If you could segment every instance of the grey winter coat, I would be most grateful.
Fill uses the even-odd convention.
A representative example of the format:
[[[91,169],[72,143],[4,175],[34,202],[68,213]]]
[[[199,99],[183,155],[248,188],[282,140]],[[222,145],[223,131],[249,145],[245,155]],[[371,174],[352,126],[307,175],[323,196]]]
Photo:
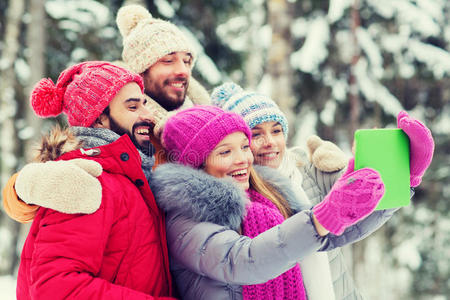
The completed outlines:
[[[334,184],[340,177],[344,171],[344,169],[334,172],[325,172],[318,169],[307,159],[307,153],[302,149],[297,147],[288,150],[295,154],[291,156],[297,158],[296,164],[300,165],[299,170],[303,177],[302,187],[309,199],[313,205],[322,201],[331,189]],[[344,257],[340,248],[337,248],[327,252],[329,258],[330,268],[336,300],[360,300],[364,299],[355,285],[352,277],[346,265]],[[365,236],[375,231],[391,217],[398,208],[393,209],[376,211],[352,228],[363,231],[362,226],[370,229],[370,232],[362,234]]]
[[[299,260],[315,251],[328,251],[363,238],[384,223],[392,215],[381,212],[375,217],[370,217],[356,225],[350,227],[340,236],[328,235],[321,238],[316,232],[311,218],[312,213],[301,200],[296,198],[290,187],[290,181],[282,176],[275,170],[264,167],[258,167],[259,173],[283,194],[294,210],[298,212],[278,226],[272,228],[252,239],[238,233],[245,211],[245,202],[248,201],[243,191],[233,183],[231,178],[215,178],[202,171],[171,163],[157,167],[151,181],[151,187],[159,206],[167,213],[166,222],[167,238],[171,263],[171,270],[182,299],[242,299],[241,286],[262,283],[278,276],[294,266]]]

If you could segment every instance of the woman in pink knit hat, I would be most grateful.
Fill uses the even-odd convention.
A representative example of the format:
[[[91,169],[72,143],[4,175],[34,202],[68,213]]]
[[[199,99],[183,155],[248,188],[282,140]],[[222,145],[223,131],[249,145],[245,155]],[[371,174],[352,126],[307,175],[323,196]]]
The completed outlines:
[[[290,182],[273,169],[253,166],[253,156],[250,149],[251,131],[240,115],[210,106],[197,106],[180,112],[168,119],[161,138],[171,160],[175,162],[158,166],[152,175],[151,186],[159,206],[167,213],[166,226],[172,273],[176,281],[179,293],[183,299],[309,299],[304,287],[302,272],[297,262],[306,256],[317,251],[327,251],[361,239],[366,228],[354,230],[353,226],[372,212],[384,193],[384,185],[377,171],[366,168],[344,174],[321,204],[311,207],[306,199],[297,196],[291,189]]]

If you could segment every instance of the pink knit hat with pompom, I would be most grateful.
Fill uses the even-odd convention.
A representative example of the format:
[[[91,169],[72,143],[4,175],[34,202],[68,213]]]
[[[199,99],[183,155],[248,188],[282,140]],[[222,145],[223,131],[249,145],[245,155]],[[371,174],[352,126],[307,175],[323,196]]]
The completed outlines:
[[[233,112],[227,112],[215,106],[199,105],[186,109],[182,110],[169,118],[166,122],[162,136],[163,145],[166,149],[168,159],[174,161],[197,168],[201,166],[209,154],[216,146],[220,141],[230,134],[239,131],[243,132],[251,142],[251,130],[242,117]]]
[[[124,85],[131,82],[136,82],[143,92],[143,82],[140,76],[120,67],[107,62],[99,61],[90,61],[77,64],[70,67],[61,73],[55,85],[51,79],[44,78],[37,83],[32,92],[30,98],[31,105],[36,114],[41,117],[49,117],[56,116],[64,112],[67,115],[70,126],[79,126],[88,127],[92,125]]]

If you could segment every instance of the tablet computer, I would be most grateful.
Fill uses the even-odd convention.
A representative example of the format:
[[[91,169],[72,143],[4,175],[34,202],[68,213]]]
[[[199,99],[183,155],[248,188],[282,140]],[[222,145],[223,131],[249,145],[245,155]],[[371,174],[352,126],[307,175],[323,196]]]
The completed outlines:
[[[377,206],[376,210],[406,206],[410,204],[410,177],[409,154],[409,139],[402,129],[362,129],[355,132],[355,170],[367,167],[377,170],[381,176],[385,186],[385,194]]]

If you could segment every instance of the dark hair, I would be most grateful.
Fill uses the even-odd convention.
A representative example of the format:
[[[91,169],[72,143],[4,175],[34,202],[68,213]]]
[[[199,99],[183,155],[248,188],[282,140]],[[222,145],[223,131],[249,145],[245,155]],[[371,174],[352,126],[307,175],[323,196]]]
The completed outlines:
[[[92,124],[90,127],[93,127],[95,124],[100,122],[100,116],[102,115],[106,115],[109,119],[110,117],[110,109],[108,105],[103,111],[96,119]]]
[[[109,106],[107,106],[102,113],[103,114],[104,114],[109,117],[110,115],[110,110]]]

